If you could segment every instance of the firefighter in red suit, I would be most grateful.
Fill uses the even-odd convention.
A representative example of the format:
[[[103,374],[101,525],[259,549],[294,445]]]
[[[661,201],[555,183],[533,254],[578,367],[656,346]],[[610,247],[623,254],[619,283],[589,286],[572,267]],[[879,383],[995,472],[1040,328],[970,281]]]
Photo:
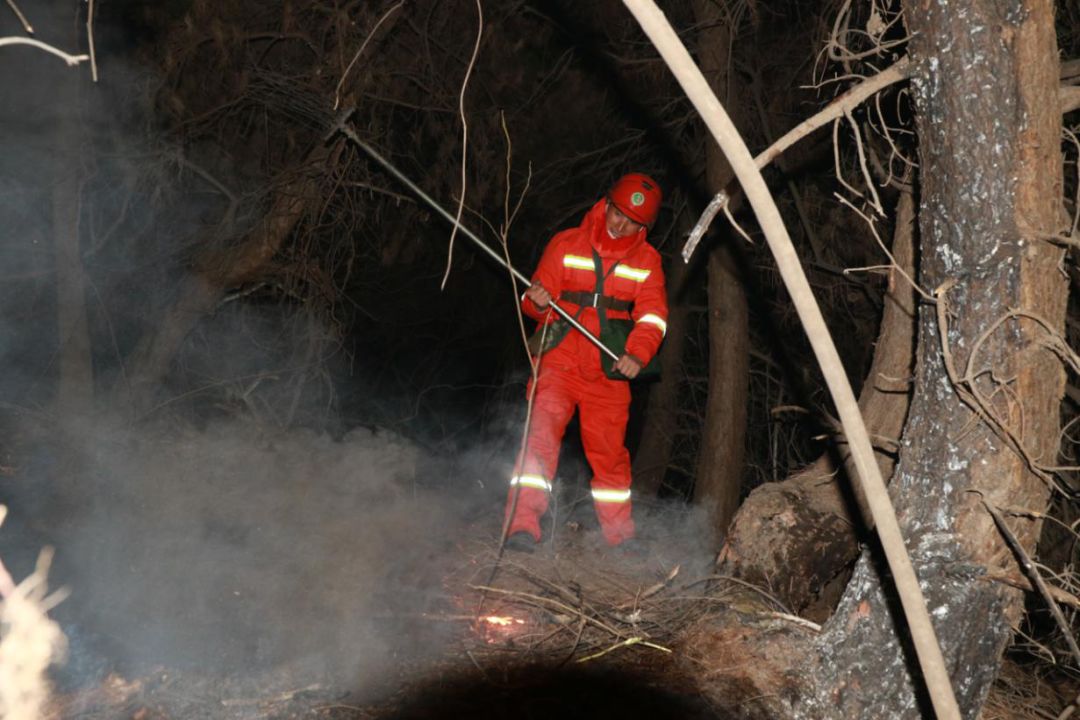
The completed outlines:
[[[523,300],[523,311],[541,323],[554,323],[558,316],[548,308],[553,298],[593,334],[600,335],[599,307],[612,319],[629,319],[634,322],[619,360],[614,362],[579,332],[570,329],[556,346],[543,352],[527,442],[512,477],[507,514],[513,513],[508,530],[508,547],[525,551],[541,539],[540,519],[547,510],[563,434],[576,408],[579,412],[583,448],[594,475],[591,482],[592,497],[605,541],[616,547],[635,537],[635,528],[631,513],[631,461],[624,443],[630,400],[629,384],[654,357],[665,334],[668,309],[660,255],[647,241],[647,232],[657,218],[662,197],[658,184],[646,175],[634,173],[621,177],[587,213],[578,227],[559,232],[549,241]],[[600,363],[611,365],[624,379],[609,379]],[[603,273],[601,297],[596,294],[598,262]]]

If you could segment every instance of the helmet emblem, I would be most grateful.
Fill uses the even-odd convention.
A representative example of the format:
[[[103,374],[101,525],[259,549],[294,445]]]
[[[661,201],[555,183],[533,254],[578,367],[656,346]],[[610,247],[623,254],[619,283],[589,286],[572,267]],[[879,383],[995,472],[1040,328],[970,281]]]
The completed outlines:
[[[641,192],[635,192],[631,195],[630,200],[631,204],[635,207],[639,207],[645,203],[645,195]]]

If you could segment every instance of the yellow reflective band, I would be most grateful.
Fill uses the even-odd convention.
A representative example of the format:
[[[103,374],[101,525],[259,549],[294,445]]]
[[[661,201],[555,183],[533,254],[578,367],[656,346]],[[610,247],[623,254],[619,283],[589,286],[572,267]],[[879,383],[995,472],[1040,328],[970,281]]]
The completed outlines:
[[[597,502],[620,503],[624,503],[629,501],[631,497],[631,492],[629,489],[623,490],[613,490],[597,489],[592,491],[593,500]]]
[[[637,322],[653,324],[661,329],[662,334],[666,335],[667,324],[664,319],[655,314],[650,313],[641,317]]]
[[[594,263],[592,259],[580,256],[572,255],[564,255],[563,262],[564,266],[579,269],[595,271]]]
[[[619,264],[615,269],[613,274],[618,277],[629,279],[638,282],[644,282],[649,276],[651,271],[646,269],[642,269],[626,266]]]
[[[511,486],[520,485],[526,487],[536,488],[550,492],[552,488],[550,484],[544,477],[539,475],[523,474],[512,478],[510,482]]]

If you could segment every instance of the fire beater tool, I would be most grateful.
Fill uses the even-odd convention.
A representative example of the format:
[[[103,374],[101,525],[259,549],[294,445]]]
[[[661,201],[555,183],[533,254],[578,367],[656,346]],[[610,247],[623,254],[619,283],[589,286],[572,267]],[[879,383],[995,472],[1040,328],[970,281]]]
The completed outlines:
[[[531,280],[520,272],[501,255],[489,246],[470,230],[461,224],[444,208],[387,159],[367,143],[363,141],[347,123],[354,109],[348,109],[338,117],[335,125],[325,138],[327,140],[340,132],[407,187],[440,215],[453,225],[479,248],[511,273],[512,277],[527,287],[531,286]],[[568,312],[553,300],[549,305],[557,314],[613,360],[618,361],[620,357],[586,328]]]

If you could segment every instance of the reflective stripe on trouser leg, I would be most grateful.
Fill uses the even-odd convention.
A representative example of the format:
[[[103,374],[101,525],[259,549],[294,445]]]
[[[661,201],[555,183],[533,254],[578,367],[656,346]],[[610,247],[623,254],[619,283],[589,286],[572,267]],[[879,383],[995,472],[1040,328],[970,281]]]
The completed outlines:
[[[541,538],[540,519],[548,508],[551,482],[556,472],[560,445],[567,425],[575,409],[575,402],[557,373],[542,372],[537,386],[528,438],[523,457],[519,457],[513,477],[518,480],[516,487],[512,479],[506,507],[507,516],[513,507],[515,490],[518,495],[516,507],[508,531],[510,535],[524,530],[538,540]]]
[[[635,530],[630,499],[631,471],[630,456],[624,444],[630,397],[628,383],[605,379],[591,383],[584,390],[580,405],[582,438],[586,456],[593,471],[592,490],[595,510],[605,539],[610,545],[616,545],[634,536]]]

